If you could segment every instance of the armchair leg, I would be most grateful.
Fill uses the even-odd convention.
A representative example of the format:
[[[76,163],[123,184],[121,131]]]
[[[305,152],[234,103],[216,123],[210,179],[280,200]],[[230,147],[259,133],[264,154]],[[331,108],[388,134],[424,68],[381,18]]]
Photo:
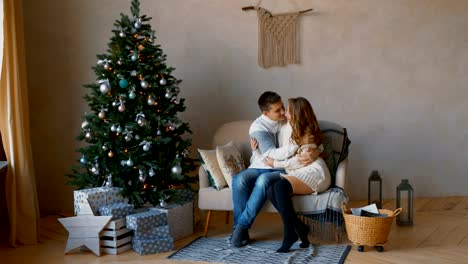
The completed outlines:
[[[208,228],[210,223],[212,210],[209,210],[207,214],[207,216],[204,229],[204,237],[206,237],[208,232]]]
[[[225,218],[225,224],[229,224],[229,221],[230,211],[226,211]]]

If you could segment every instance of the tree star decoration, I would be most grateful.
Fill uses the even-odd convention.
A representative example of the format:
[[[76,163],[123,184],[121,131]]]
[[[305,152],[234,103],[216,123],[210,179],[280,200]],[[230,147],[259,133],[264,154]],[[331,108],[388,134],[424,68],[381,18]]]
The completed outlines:
[[[102,230],[108,223],[111,220],[112,216],[95,216],[91,214],[82,214],[85,212],[92,212],[90,208],[89,204],[85,204],[80,211],[82,213],[75,217],[59,218],[59,222],[66,228],[69,233],[67,244],[65,250],[65,254],[69,253],[69,252],[79,248],[84,245],[98,256],[100,256],[100,235],[99,235]]]

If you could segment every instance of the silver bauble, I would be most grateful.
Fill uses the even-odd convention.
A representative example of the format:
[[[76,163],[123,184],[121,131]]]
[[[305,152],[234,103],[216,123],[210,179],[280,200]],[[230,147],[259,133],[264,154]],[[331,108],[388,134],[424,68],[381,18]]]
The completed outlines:
[[[98,116],[100,119],[104,119],[105,117],[105,112],[104,111],[100,111],[98,115]]]
[[[91,133],[89,132],[88,131],[85,135],[85,137],[89,139],[90,137],[91,139]]]
[[[147,81],[143,80],[142,80],[140,84],[142,88],[146,89],[146,87],[147,89],[149,85]]]
[[[144,118],[139,118],[137,122],[140,127],[141,127],[145,126],[147,122]]]
[[[123,38],[126,36],[125,32],[121,31],[120,30],[119,36]]]
[[[128,133],[125,137],[125,139],[127,142],[131,140],[132,138],[133,137],[129,134]]]
[[[123,61],[124,60],[120,59],[117,61],[118,65],[123,65]]]
[[[81,124],[81,128],[84,129],[90,124],[86,121],[85,121]]]
[[[163,78],[162,78],[159,83],[162,85],[164,85],[168,82]]]
[[[96,167],[92,167],[91,170],[92,173],[94,174],[98,174],[99,172],[97,168]]]
[[[114,101],[113,100],[112,105],[114,107],[118,105],[118,102]]]
[[[104,151],[108,149],[109,148],[105,145],[103,145],[102,147],[102,151],[103,149]]]
[[[103,82],[102,84],[101,82],[100,88],[100,92],[103,94],[107,94],[105,93],[109,92],[110,88],[107,82]]]
[[[140,137],[137,133],[135,136],[135,140],[140,140]]]
[[[162,135],[162,134],[161,130],[157,130],[156,135],[158,136]]]
[[[105,70],[109,70],[110,69],[110,65],[107,63],[105,63],[103,67],[104,67]]]
[[[169,125],[169,127],[168,127],[171,131],[175,130],[176,127],[173,125]]]
[[[169,99],[172,97],[172,94],[168,92],[166,92],[165,96],[168,100]]]
[[[145,144],[143,147],[144,152],[145,151],[149,151],[150,149],[150,145],[149,144]]]
[[[140,182],[144,183],[146,179],[146,175],[142,174],[140,174],[139,177]]]
[[[119,125],[116,130],[117,133],[121,133],[123,131],[121,127]]]
[[[149,99],[148,97],[147,104],[151,106],[154,105],[155,101],[154,99],[150,97]]]
[[[136,97],[136,95],[133,91],[129,93],[129,98],[131,99],[135,99]]]
[[[118,109],[120,112],[124,112],[126,108],[125,104],[121,103],[118,108]]]
[[[138,58],[137,54],[133,54],[132,53],[131,58],[132,61],[136,61]]]
[[[136,72],[138,71],[132,70],[130,74],[132,75],[130,76],[137,76],[138,73]]]
[[[179,103],[179,101],[178,100],[174,100],[174,104],[178,105]]]
[[[182,169],[180,165],[175,165],[175,166],[171,168],[171,172],[174,174],[179,175],[182,173]]]
[[[138,20],[134,23],[134,27],[137,29],[140,29],[142,24],[141,21],[142,20]]]
[[[85,156],[83,155],[80,159],[80,163],[85,164],[87,161]]]
[[[148,173],[150,177],[156,176],[154,175],[156,174],[152,168],[151,168]]]
[[[128,161],[127,159],[126,165],[129,166],[133,166],[133,162],[130,158]]]
[[[115,125],[112,125],[110,129],[112,132],[115,132],[117,128]]]

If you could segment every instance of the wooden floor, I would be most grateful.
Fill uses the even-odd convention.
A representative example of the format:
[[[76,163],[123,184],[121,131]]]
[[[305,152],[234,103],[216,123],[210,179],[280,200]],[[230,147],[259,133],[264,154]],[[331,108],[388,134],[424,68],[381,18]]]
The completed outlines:
[[[389,237],[389,241],[384,247],[386,252],[380,253],[371,248],[366,248],[366,252],[358,252],[354,245],[346,260],[345,264],[361,263],[468,263],[468,197],[447,197],[445,198],[420,198],[415,201],[415,224],[411,227],[401,227],[394,224]],[[41,219],[41,241],[38,245],[20,247],[15,249],[9,248],[4,245],[0,246],[0,263],[118,263],[201,263],[199,262],[170,261],[165,258],[173,252],[143,256],[139,256],[131,250],[117,256],[107,255],[96,257],[92,252],[80,252],[64,255],[63,251],[66,243],[67,233],[57,221],[58,216],[48,216]],[[278,214],[261,213],[257,219],[251,231],[251,237],[257,240],[280,240],[282,236],[282,225]],[[223,237],[228,235],[231,230],[231,224],[227,225],[224,222],[224,213],[214,212],[209,236]],[[196,214],[195,218],[197,223],[194,234],[187,238],[177,241],[175,245],[176,250],[187,244],[202,233],[202,221],[204,216]],[[385,201],[383,208],[395,210],[395,201]],[[354,207],[364,205],[364,202],[352,202],[349,206]],[[342,243],[350,243],[348,240]]]

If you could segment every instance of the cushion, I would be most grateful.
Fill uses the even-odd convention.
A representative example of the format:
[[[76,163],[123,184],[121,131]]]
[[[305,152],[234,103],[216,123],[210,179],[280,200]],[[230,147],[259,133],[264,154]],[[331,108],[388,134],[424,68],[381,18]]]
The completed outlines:
[[[337,166],[339,164],[337,164],[333,149],[333,146],[330,138],[325,136],[324,135],[322,145],[323,143],[324,149],[323,154],[325,155],[324,159],[330,172],[331,176],[334,182]],[[335,185],[333,181],[332,186]]]
[[[219,165],[226,181],[230,188],[232,188],[232,178],[241,171],[245,169],[244,162],[240,153],[234,145],[232,141],[227,144],[223,146],[218,146],[216,149],[216,153]]]
[[[211,186],[218,190],[219,190],[227,186],[227,183],[218,163],[216,152],[216,150],[204,150],[198,149],[199,156],[202,166],[206,172]]]

